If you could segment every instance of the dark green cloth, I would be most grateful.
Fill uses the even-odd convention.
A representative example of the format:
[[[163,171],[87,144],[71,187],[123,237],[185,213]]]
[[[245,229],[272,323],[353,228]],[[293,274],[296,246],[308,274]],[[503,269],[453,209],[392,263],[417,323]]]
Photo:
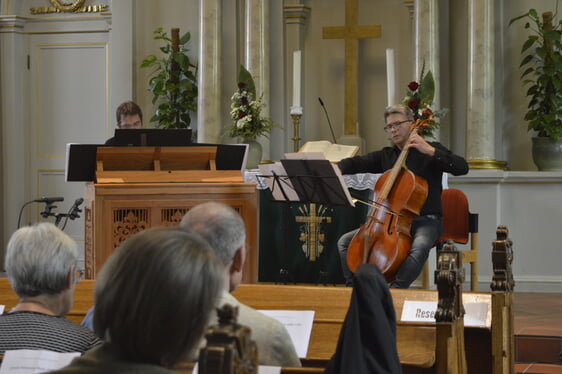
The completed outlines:
[[[310,232],[310,225],[306,222],[297,222],[297,216],[301,220],[309,220],[311,215],[311,204],[290,203],[273,201],[272,193],[268,190],[260,190],[259,213],[259,282],[316,283],[340,284],[344,283],[337,246],[337,241],[342,234],[358,227],[364,222],[368,208],[362,204],[356,204],[356,207],[331,207],[319,204],[315,205],[316,216],[323,222],[318,223],[318,230],[314,233]],[[325,248],[314,260],[306,252],[309,239]],[[366,199],[371,191],[367,190],[359,191],[350,189],[351,196]],[[286,275],[281,274],[282,269],[288,271]],[[310,244],[308,248],[312,248],[315,244]]]

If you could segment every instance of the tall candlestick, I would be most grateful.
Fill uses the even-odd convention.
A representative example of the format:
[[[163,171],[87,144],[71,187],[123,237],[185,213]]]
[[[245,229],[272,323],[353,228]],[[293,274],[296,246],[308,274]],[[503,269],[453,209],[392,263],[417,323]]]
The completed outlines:
[[[394,99],[395,101],[395,73],[394,50],[390,48],[386,48],[386,55],[387,77],[387,101],[389,106],[395,104]]]
[[[301,92],[301,52],[302,51],[298,50],[293,52],[293,102],[292,107],[299,107],[301,106],[300,102],[301,100],[300,96]]]

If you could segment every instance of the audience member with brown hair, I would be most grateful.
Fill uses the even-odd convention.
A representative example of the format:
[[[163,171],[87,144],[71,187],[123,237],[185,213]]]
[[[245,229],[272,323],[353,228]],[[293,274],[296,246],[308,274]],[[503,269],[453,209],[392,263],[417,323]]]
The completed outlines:
[[[104,265],[96,280],[95,293],[94,329],[99,336],[105,337],[106,342],[76,359],[68,366],[54,373],[175,373],[171,368],[190,359],[198,347],[219,297],[223,282],[222,267],[207,242],[197,234],[185,229],[169,227],[154,227],[141,232],[129,238],[113,253]]]
[[[48,350],[58,352],[84,352],[101,343],[93,332],[72,322],[64,317],[72,307],[75,284],[80,280],[81,273],[78,269],[78,250],[75,241],[51,223],[42,223],[21,228],[12,235],[7,246],[5,262],[9,282],[21,301],[10,312],[0,315],[0,355],[9,350],[31,349],[36,350]]]

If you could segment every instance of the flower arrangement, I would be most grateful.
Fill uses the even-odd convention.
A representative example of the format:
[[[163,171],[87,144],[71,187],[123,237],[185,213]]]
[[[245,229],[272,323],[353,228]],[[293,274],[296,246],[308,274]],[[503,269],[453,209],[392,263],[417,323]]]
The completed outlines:
[[[433,103],[435,89],[435,85],[433,75],[430,70],[424,74],[424,66],[420,75],[419,82],[413,81],[408,84],[408,90],[403,102],[403,104],[409,107],[414,113],[414,119],[418,121],[421,129],[420,134],[425,137],[429,137],[433,136],[433,131],[441,125],[434,119],[437,117],[441,117],[445,115],[448,109],[442,109],[438,111],[434,111],[430,108]]]
[[[251,73],[241,65],[238,80],[238,87],[231,98],[231,110],[230,114],[233,122],[226,129],[228,136],[235,137],[240,137],[250,140],[254,140],[259,136],[266,135],[273,128],[273,122],[269,119],[261,116],[261,111],[265,106],[261,99],[256,97],[256,91],[254,82]]]

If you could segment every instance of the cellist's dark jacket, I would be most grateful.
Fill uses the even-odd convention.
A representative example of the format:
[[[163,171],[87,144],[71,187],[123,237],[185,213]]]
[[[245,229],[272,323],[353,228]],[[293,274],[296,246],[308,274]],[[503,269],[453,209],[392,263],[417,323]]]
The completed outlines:
[[[410,149],[406,161],[407,168],[417,175],[426,180],[428,184],[428,195],[426,201],[421,210],[420,215],[442,214],[441,203],[442,181],[442,174],[445,172],[454,175],[462,175],[468,173],[468,165],[464,158],[454,154],[440,143],[436,142],[429,142],[435,149],[435,156],[426,155],[413,148]],[[386,147],[381,150],[369,153],[363,156],[358,156],[341,160],[338,165],[343,174],[370,173],[382,173],[392,168],[397,160],[401,150],[396,146],[392,147]]]

